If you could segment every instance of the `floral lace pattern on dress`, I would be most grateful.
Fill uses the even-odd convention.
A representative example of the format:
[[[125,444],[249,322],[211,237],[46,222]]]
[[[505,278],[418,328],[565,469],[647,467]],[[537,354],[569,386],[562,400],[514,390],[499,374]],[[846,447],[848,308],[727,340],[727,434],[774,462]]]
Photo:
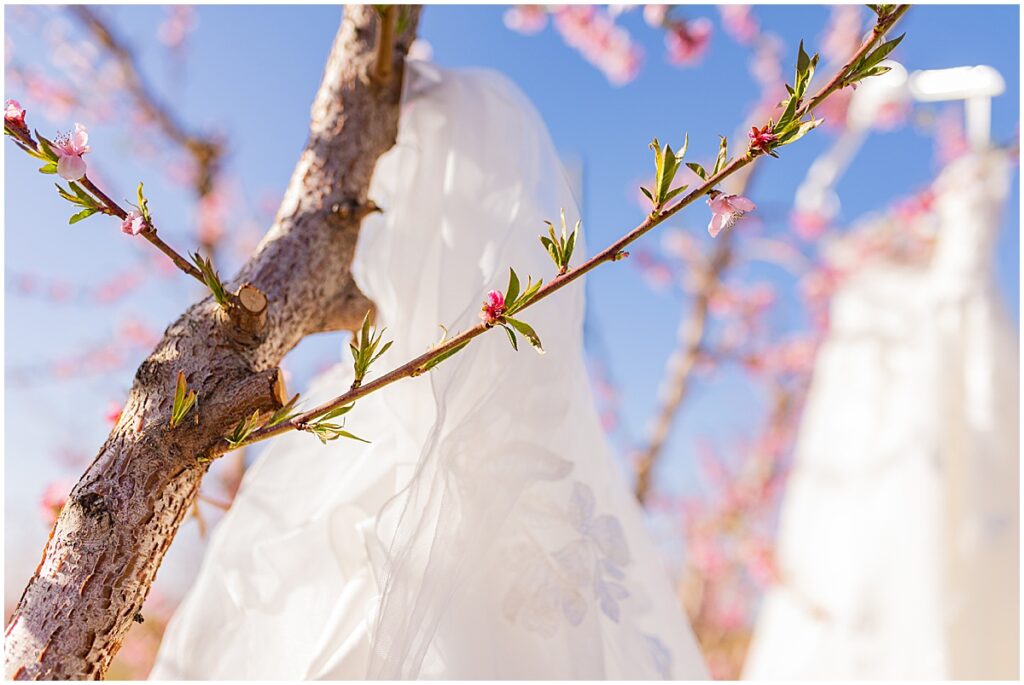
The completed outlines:
[[[591,603],[596,602],[605,616],[616,623],[620,618],[620,602],[631,594],[620,581],[624,578],[623,570],[630,562],[630,553],[620,522],[611,515],[595,515],[595,498],[592,490],[580,481],[574,481],[565,517],[578,537],[549,554],[533,543],[521,542],[511,550],[515,580],[504,600],[503,607],[506,618],[546,637],[553,637],[563,619],[574,627],[582,622]]]

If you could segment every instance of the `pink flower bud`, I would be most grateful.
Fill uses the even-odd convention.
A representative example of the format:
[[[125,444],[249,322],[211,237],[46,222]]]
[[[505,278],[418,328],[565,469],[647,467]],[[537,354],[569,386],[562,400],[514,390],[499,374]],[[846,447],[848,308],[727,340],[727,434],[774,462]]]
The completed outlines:
[[[19,102],[12,99],[8,99],[5,104],[5,124],[10,127],[22,130],[28,130],[25,121],[26,110],[20,106]]]
[[[137,212],[133,210],[128,212],[122,222],[121,229],[124,234],[135,236],[142,232],[146,228],[145,219]]]
[[[754,210],[756,206],[748,199],[738,195],[720,194],[715,197],[707,199],[707,203],[713,212],[713,216],[708,227],[709,234],[716,238],[719,233],[730,228],[747,213]]]
[[[486,324],[493,325],[501,317],[505,310],[505,301],[504,296],[500,291],[492,290],[486,296],[481,312],[481,318]]]

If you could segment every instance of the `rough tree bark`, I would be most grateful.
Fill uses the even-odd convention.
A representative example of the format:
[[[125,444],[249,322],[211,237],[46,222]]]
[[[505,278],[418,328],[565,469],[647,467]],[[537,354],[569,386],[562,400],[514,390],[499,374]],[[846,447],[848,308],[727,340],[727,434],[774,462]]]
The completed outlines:
[[[266,312],[244,319],[244,335],[239,335],[240,319],[225,314],[209,297],[191,307],[167,329],[163,339],[139,368],[121,418],[71,494],[50,535],[41,560],[7,627],[5,646],[7,679],[101,678],[141,608],[164,555],[195,498],[209,463],[201,458],[250,413],[277,409],[286,398],[276,365],[304,337],[312,333],[356,327],[371,304],[352,284],[349,269],[367,200],[368,183],[377,160],[396,140],[404,58],[415,32],[419,9],[406,8],[390,53],[393,77],[384,82],[372,77],[379,17],[371,7],[347,6],[313,106],[309,140],[295,170],[275,222],[254,255],[229,286],[249,299],[252,287],[266,296]],[[176,376],[181,370],[198,396],[198,404],[176,429],[168,427]]]

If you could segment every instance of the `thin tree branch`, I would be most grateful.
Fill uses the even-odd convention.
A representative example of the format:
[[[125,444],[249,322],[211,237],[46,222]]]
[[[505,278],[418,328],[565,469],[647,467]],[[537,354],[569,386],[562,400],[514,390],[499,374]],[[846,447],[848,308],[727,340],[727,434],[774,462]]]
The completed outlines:
[[[393,67],[394,37],[398,7],[390,5],[378,11],[376,54],[374,69],[374,80],[379,84],[387,84],[392,76]]]
[[[743,155],[733,158],[716,174],[711,175],[700,185],[671,206],[651,213],[643,222],[579,266],[557,275],[541,287],[519,310],[520,311],[548,297],[606,262],[618,261],[628,255],[625,248],[678,212],[706,195],[723,181],[764,155],[758,149],[750,148]],[[256,430],[241,444],[248,445],[294,430],[306,430],[312,421],[333,410],[338,409],[404,378],[419,375],[427,370],[427,364],[436,358],[460,348],[494,326],[482,322],[381,376],[348,391],[329,401],[296,416],[290,420]],[[850,68],[871,51],[877,43],[906,12],[909,6],[902,5],[879,21],[850,60],[824,87],[797,109],[796,118],[801,119],[811,113],[833,93],[841,88],[843,80]],[[209,456],[213,458],[227,452],[229,447],[226,443],[215,447]]]
[[[653,470],[667,439],[674,419],[686,396],[690,377],[699,357],[705,338],[708,307],[711,296],[720,283],[723,272],[731,262],[732,251],[730,246],[732,233],[730,232],[718,240],[711,258],[702,275],[688,316],[681,318],[677,333],[677,346],[667,362],[663,376],[665,380],[660,396],[661,402],[649,429],[648,444],[638,455],[635,465],[635,480],[634,493],[640,503],[645,504],[651,489]]]

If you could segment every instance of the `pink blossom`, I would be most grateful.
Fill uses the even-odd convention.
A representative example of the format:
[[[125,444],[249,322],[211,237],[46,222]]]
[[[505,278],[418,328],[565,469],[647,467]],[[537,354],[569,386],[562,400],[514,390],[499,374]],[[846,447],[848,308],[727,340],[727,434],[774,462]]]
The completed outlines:
[[[157,28],[157,37],[163,44],[172,49],[181,47],[190,31],[195,27],[196,23],[195,9],[187,5],[176,5],[168,8],[168,16]]]
[[[122,222],[121,228],[122,232],[128,235],[136,236],[143,231],[146,227],[145,219],[141,214],[131,209]]]
[[[851,5],[838,5],[833,7],[825,35],[822,40],[821,54],[832,61],[844,61],[857,50],[862,38],[862,11],[859,6]]]
[[[773,87],[784,88],[780,82],[783,76],[783,66],[781,60],[783,46],[780,39],[773,34],[764,34],[757,44],[749,66],[750,73],[764,88]],[[786,93],[782,92],[779,97],[773,97],[776,104],[785,97]]]
[[[643,16],[646,23],[653,28],[659,28],[663,26],[666,20],[668,9],[668,5],[645,5],[643,12]]]
[[[792,224],[795,232],[802,240],[811,241],[823,235],[828,228],[830,223],[828,218],[823,214],[819,212],[811,210],[794,210],[790,218]]]
[[[108,403],[107,410],[105,417],[106,421],[111,425],[116,425],[120,418],[124,406],[116,402],[112,401]]]
[[[511,8],[505,12],[503,19],[507,28],[520,33],[529,35],[537,33],[544,29],[548,20],[546,9],[541,5],[518,5]]]
[[[12,128],[16,128],[20,130],[26,130],[25,118],[26,110],[20,106],[19,102],[12,99],[8,99],[5,104],[5,124]]]
[[[940,164],[946,164],[963,155],[970,149],[966,139],[961,115],[956,108],[949,107],[943,110],[936,119],[934,128],[935,154]]]
[[[74,132],[69,134],[60,134],[54,142],[55,150],[59,158],[57,165],[58,174],[66,180],[73,181],[79,180],[86,174],[86,165],[82,156],[91,150],[88,144],[88,133],[86,127],[76,122]]]
[[[690,21],[681,21],[673,23],[666,38],[666,43],[669,61],[673,64],[681,66],[688,66],[698,63],[709,46],[712,28],[711,21],[703,17]]]
[[[505,310],[505,301],[504,296],[500,291],[492,290],[486,296],[481,312],[481,317],[487,324],[492,325],[502,316]]]
[[[621,85],[632,80],[639,71],[642,55],[641,49],[634,43],[628,32],[616,25],[609,13],[599,11],[593,6],[560,6],[554,13],[554,24],[568,45],[576,49],[592,64],[602,71],[613,85]]]
[[[853,95],[853,90],[845,88],[835,92],[821,104],[818,111],[824,122],[824,126],[833,130],[841,130],[845,128],[848,116],[849,109]]]
[[[635,264],[639,268],[651,287],[659,291],[667,289],[672,283],[674,279],[672,269],[665,263],[657,258],[649,252],[645,250],[637,250],[636,255]]]
[[[776,564],[774,552],[770,545],[762,540],[750,540],[743,550],[747,570],[754,582],[761,587],[766,587],[778,581],[780,575]]]
[[[765,124],[760,130],[754,125],[748,135],[751,149],[757,149],[766,154],[770,152],[772,143],[777,142],[778,138],[773,132],[769,131],[769,125]]]
[[[756,205],[748,199],[742,196],[730,194],[719,194],[713,198],[709,198],[707,202],[712,211],[713,215],[708,227],[709,234],[713,237],[735,225],[735,223],[747,213],[755,209]]]
[[[224,231],[224,225],[229,208],[229,198],[226,189],[218,185],[200,199],[198,209],[198,239],[203,244],[210,245],[215,244],[222,238]]]
[[[724,5],[719,7],[724,30],[738,42],[744,45],[750,44],[758,34],[760,29],[757,22],[754,18],[749,5]]]

